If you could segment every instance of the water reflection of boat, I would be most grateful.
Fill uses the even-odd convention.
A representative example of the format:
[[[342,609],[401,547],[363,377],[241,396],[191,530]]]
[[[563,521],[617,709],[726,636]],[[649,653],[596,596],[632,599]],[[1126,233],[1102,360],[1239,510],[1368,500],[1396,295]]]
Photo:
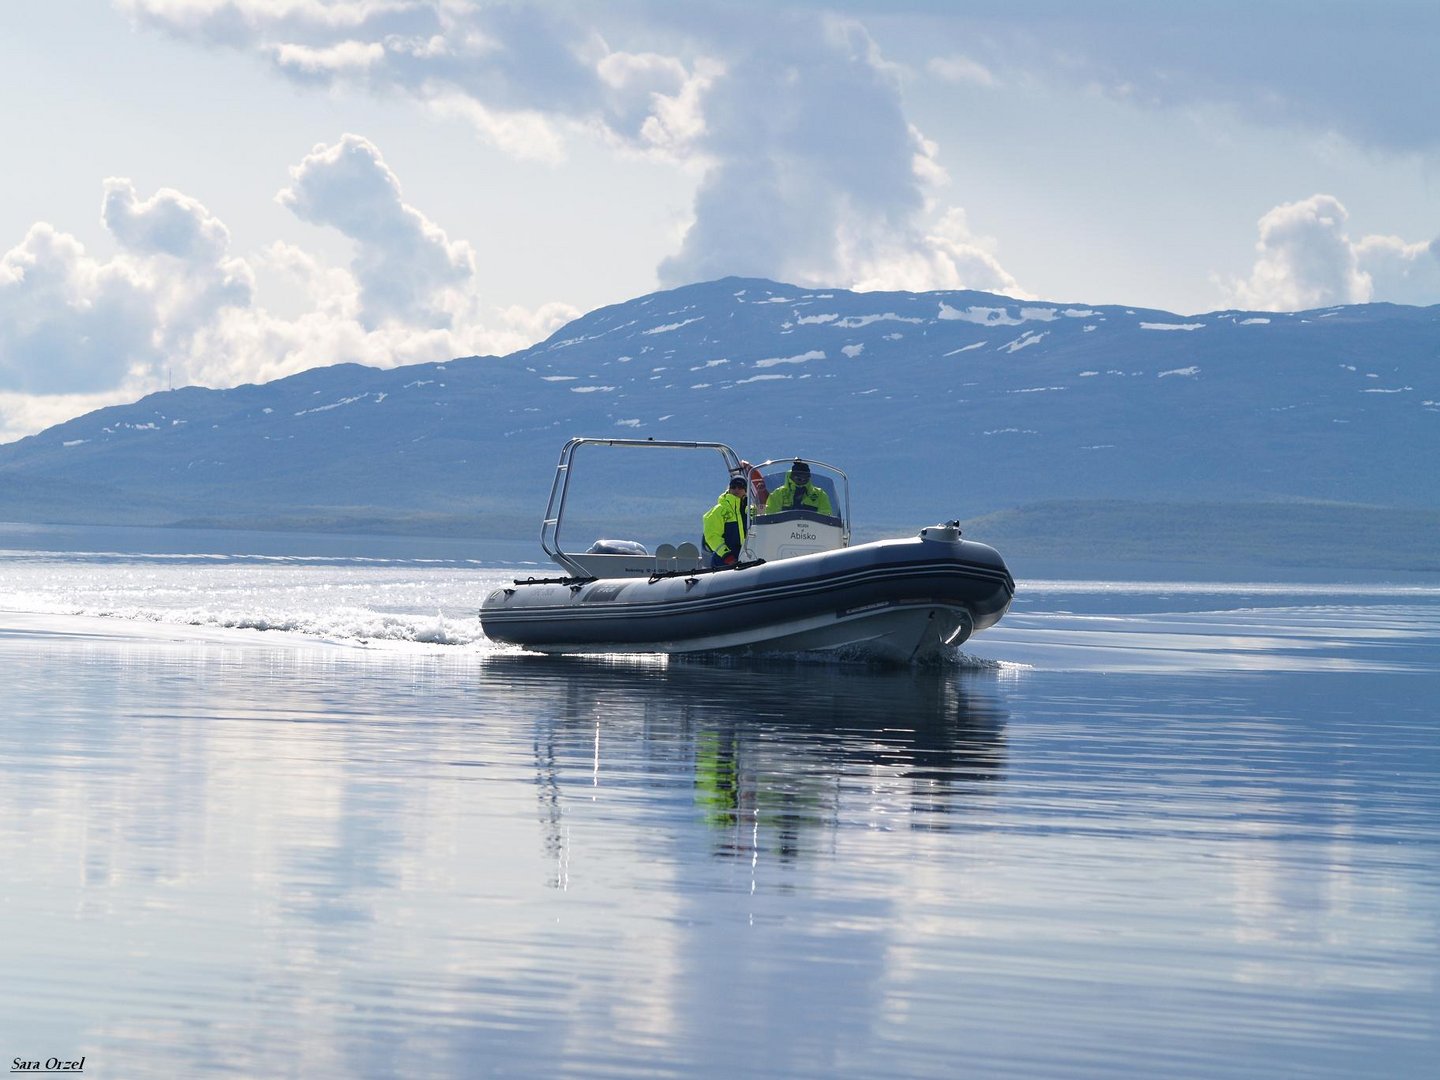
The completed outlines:
[[[692,820],[710,829],[716,854],[769,853],[785,860],[822,844],[818,838],[859,817],[881,828],[944,830],[960,826],[966,810],[985,804],[1003,776],[1005,711],[985,674],[947,669],[857,670],[829,665],[740,661],[708,663],[501,656],[487,660],[486,670],[505,677],[537,708],[535,754],[549,850],[559,860],[567,844],[560,822],[565,792],[607,786],[666,802],[682,797],[693,806]]]
[[[1014,583],[1000,555],[988,546],[963,539],[956,522],[922,529],[917,536],[851,545],[847,479],[842,471],[820,462],[793,460],[812,477],[805,489],[824,494],[814,505],[784,509],[766,505],[766,491],[793,490],[786,460],[750,465],[724,444],[574,438],[563,448],[541,532],[542,547],[568,574],[562,578],[519,580],[486,596],[480,614],[483,630],[494,640],[552,653],[823,652],[900,663],[937,656],[1001,619],[1013,599]],[[731,565],[714,566],[692,543],[648,545],[638,540],[598,540],[586,551],[566,550],[560,540],[578,450],[589,446],[718,451],[728,471],[745,483],[744,543]]]

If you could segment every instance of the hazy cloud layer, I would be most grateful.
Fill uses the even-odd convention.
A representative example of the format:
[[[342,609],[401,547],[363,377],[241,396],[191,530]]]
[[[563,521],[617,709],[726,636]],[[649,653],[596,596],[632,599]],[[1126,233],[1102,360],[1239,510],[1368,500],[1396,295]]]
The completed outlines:
[[[1350,214],[1334,195],[1318,194],[1303,200],[1275,207],[1260,219],[1256,261],[1248,278],[1231,282],[1226,290],[1232,305],[1240,308],[1290,311],[1383,299],[1394,302],[1428,304],[1440,297],[1440,242],[1410,243],[1395,237],[1375,236],[1352,239],[1344,229]]]
[[[675,58],[611,50],[595,27],[570,17],[567,5],[454,3],[449,0],[381,0],[326,3],[279,0],[116,0],[139,23],[198,43],[254,53],[291,81],[319,85],[343,85],[400,94],[471,119],[482,134],[517,156],[551,158],[563,152],[555,125],[595,126],[640,147],[666,149],[692,125],[684,106],[694,74]]]
[[[870,287],[992,287],[1012,280],[990,251],[937,238],[937,223],[949,209],[937,197],[946,179],[934,162],[934,150],[905,116],[899,78],[859,23],[811,9],[775,14],[751,5],[731,11],[649,4],[547,5],[475,5],[404,0],[326,5],[250,0],[127,0],[138,21],[199,42],[250,51],[296,82],[402,93],[433,109],[469,120],[479,135],[518,157],[558,160],[575,132],[590,132],[631,152],[657,154],[704,173],[682,245],[657,270],[664,285],[734,274],[763,275],[791,281]]]
[[[1281,0],[1241,5],[1227,0],[1193,0],[1184,4],[1156,4],[1143,0],[1035,0],[1030,4],[913,14],[941,40],[962,41],[964,51],[944,49],[927,65],[932,76],[984,86],[1048,83],[1098,93],[1145,108],[1183,108],[1195,105],[1221,106],[1254,123],[1279,126],[1300,125],[1318,133],[1334,133],[1362,146],[1402,152],[1440,150],[1440,65],[1434,62],[1435,42],[1440,39],[1440,6],[1429,0],[1389,0],[1371,5],[1342,0]],[[879,19],[890,13],[883,0],[845,6]]]
[[[128,179],[106,179],[100,215],[119,252],[109,260],[92,257],[76,239],[46,223],[35,224],[20,243],[0,257],[0,438],[12,438],[86,409],[132,398],[170,383],[221,386],[273,379],[312,367],[350,361],[385,367],[479,353],[508,353],[542,338],[579,313],[567,305],[494,311],[480,298],[474,276],[474,253],[403,201],[399,182],[370,142],[348,135],[332,146],[319,146],[296,167],[280,200],[306,220],[338,229],[354,241],[356,254],[350,269],[325,266],[307,253],[283,243],[242,258],[230,252],[230,231],[198,199],[166,188],[142,200]],[[299,315],[279,318],[257,300],[257,273],[285,282],[288,296],[301,299]]]
[[[837,5],[844,18],[817,4],[713,6],[654,3],[464,3],[452,0],[117,0],[138,22],[199,43],[248,51],[296,82],[404,94],[431,108],[468,119],[480,135],[518,156],[559,159],[576,131],[594,132],[632,151],[661,154],[704,172],[681,246],[657,268],[663,284],[734,274],[759,274],[808,284],[1019,289],[990,242],[975,242],[942,192],[947,184],[932,148],[905,116],[901,78],[862,26],[867,19],[893,27],[894,6],[877,0]],[[1112,97],[1145,109],[1221,107],[1253,123],[1306,127],[1392,152],[1440,150],[1440,67],[1430,54],[1440,31],[1440,6],[1419,0],[1364,6],[1337,0],[1238,6],[1226,0],[1203,0],[1164,11],[1136,0],[1101,0],[1080,6],[1055,0],[1039,0],[1023,9],[905,6],[908,48],[931,55],[909,74],[992,93],[1039,84]],[[1405,296],[1428,277],[1412,242],[1352,250],[1333,236],[1324,249],[1327,215],[1293,211],[1263,226],[1268,238],[1244,296],[1352,296],[1399,287]],[[373,285],[367,298],[378,313],[382,301]]]

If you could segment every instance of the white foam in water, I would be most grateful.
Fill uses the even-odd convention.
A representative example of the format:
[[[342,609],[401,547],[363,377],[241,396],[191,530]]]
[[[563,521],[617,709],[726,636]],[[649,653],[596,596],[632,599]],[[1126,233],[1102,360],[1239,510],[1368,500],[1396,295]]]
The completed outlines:
[[[332,639],[368,641],[373,640],[409,641],[442,645],[470,644],[483,638],[477,618],[472,622],[447,618],[439,612],[430,617],[377,612],[363,608],[343,608],[332,611],[311,611],[283,610],[265,611],[240,609],[216,610],[201,608],[171,611],[142,608],[116,608],[107,610],[81,611],[76,614],[90,614],[135,621],[206,627],[291,632]]]
[[[483,596],[514,572],[409,564],[397,566],[394,560],[366,560],[205,557],[96,555],[71,556],[51,554],[6,562],[0,572],[0,602],[6,609],[38,615],[98,617],[138,624],[275,632],[350,643],[407,642],[439,646],[472,646],[485,641],[476,612]]]

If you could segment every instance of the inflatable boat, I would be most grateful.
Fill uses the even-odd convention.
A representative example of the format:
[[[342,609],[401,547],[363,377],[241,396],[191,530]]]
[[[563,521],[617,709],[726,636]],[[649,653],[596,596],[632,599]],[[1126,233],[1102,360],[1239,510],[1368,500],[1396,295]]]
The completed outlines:
[[[563,447],[541,531],[542,548],[566,573],[560,577],[518,579],[485,597],[478,616],[488,638],[545,653],[819,653],[899,664],[935,658],[1000,620],[1013,600],[1014,582],[1001,556],[990,547],[963,538],[957,521],[921,528],[916,536],[850,545],[849,480],[840,469],[811,458],[780,458],[751,465],[722,443],[575,438]],[[689,540],[678,543],[598,539],[583,551],[567,551],[561,541],[578,454],[597,448],[716,452],[729,476],[745,480],[743,545],[727,566]],[[774,497],[802,467],[810,470],[809,490],[822,492],[799,506],[783,506]],[[698,523],[707,505],[701,497],[687,509],[689,521]],[[710,474],[723,486],[727,477],[716,469]]]

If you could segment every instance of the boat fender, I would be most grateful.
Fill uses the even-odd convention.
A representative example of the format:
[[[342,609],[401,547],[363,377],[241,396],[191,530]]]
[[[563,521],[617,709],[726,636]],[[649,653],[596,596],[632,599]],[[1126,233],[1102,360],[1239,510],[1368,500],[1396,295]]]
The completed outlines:
[[[650,554],[643,544],[637,541],[602,538],[594,541],[588,550],[587,554],[608,554],[637,556],[644,557]]]

